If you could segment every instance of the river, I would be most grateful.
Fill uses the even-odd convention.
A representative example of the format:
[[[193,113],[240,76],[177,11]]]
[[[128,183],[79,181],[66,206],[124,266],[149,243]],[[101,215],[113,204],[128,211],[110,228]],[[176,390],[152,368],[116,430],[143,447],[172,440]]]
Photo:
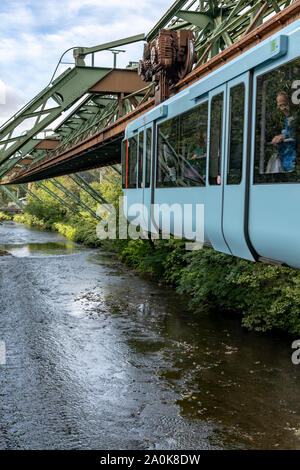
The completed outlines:
[[[265,335],[249,332],[240,327],[240,320],[221,313],[201,315],[187,309],[187,300],[174,292],[128,270],[109,253],[76,245],[55,234],[41,232],[8,222],[0,226],[0,249],[10,254],[0,257],[0,340],[6,344],[6,364],[0,365],[0,449],[192,449],[300,449],[300,412],[299,399],[300,367],[291,363],[291,339],[283,335]]]

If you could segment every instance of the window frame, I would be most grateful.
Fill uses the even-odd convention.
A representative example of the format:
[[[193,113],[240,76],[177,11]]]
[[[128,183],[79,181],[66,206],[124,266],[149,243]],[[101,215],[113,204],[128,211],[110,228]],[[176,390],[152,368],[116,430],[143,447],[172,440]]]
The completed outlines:
[[[197,103],[192,107],[180,113],[173,116],[163,120],[158,123],[156,121],[156,141],[155,170],[155,186],[154,184],[155,190],[162,189],[182,189],[203,188],[207,187],[207,176],[208,154],[208,145],[209,141],[208,137],[209,121],[209,101],[208,97],[204,97],[206,98]],[[179,119],[178,128],[181,133],[182,125],[180,119],[184,114],[194,111],[198,108],[204,104],[207,104],[207,112],[206,135],[207,135],[206,144],[205,180],[205,184],[198,185],[184,186],[179,186],[173,185],[168,186],[164,185],[158,186],[158,180],[159,158],[159,145],[160,141],[159,136],[159,127],[165,123],[177,118]]]
[[[252,105],[253,105],[252,128],[251,151],[251,159],[252,163],[250,180],[253,186],[271,185],[276,185],[276,187],[281,184],[287,185],[288,184],[300,184],[300,174],[298,177],[298,181],[274,181],[274,176],[277,173],[259,173],[259,161],[256,155],[257,148],[256,147],[256,136],[262,133],[257,134],[258,112],[258,81],[264,76],[278,69],[296,61],[299,61],[300,66],[300,55],[296,55],[293,57],[286,57],[264,67],[263,68],[259,67],[259,70],[255,70],[253,81],[253,100]],[[300,156],[296,155],[296,165],[298,160],[298,175],[300,168]],[[297,167],[296,167],[295,174],[295,178],[297,178]],[[277,175],[283,175],[286,173],[279,173]],[[300,114],[300,103],[299,106],[299,116]],[[262,181],[258,181],[261,177]],[[299,150],[300,148],[300,141],[299,143]]]
[[[241,81],[232,86],[228,87],[228,111],[229,115],[228,122],[228,139],[227,154],[226,177],[226,185],[231,186],[235,185],[237,186],[241,184],[243,179],[244,161],[244,149],[245,139],[247,139],[247,133],[245,129],[246,116],[247,102],[248,99],[246,91],[247,91],[246,83],[243,81]],[[229,179],[231,170],[230,166],[231,158],[231,152],[232,144],[231,140],[232,122],[232,108],[231,93],[235,88],[242,86],[244,95],[243,98],[243,111],[242,134],[242,141],[239,174],[239,182],[230,182]]]
[[[222,167],[224,156],[224,130],[226,129],[226,125],[224,129],[224,111],[226,108],[226,88],[214,94],[210,97],[209,102],[209,136],[208,143],[209,141],[208,152],[208,173],[207,178],[209,186],[214,187],[222,187]],[[211,122],[212,124],[212,108],[213,100],[222,95],[222,103],[220,120],[221,126],[220,133],[219,146],[220,154],[218,160],[218,173],[216,177],[210,176],[211,160],[212,162],[211,155],[211,146],[213,139],[211,133],[212,127]],[[211,178],[216,178],[216,182],[211,182]],[[227,86],[227,81],[223,85]]]

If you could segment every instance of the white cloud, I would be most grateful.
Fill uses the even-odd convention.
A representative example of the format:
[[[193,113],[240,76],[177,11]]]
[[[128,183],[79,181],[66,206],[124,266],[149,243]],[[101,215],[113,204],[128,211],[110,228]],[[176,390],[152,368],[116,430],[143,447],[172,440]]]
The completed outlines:
[[[2,83],[4,86],[5,91],[4,92],[4,103],[0,101],[0,126],[5,122],[22,107],[25,103],[25,97],[21,94],[3,82]]]
[[[17,91],[22,92],[29,100],[47,85],[61,55],[67,48],[81,46],[87,47],[142,33],[147,33],[171,5],[174,1],[142,0],[135,2],[128,0],[46,0],[39,2],[33,0],[9,1],[4,1],[0,6],[0,19],[1,23],[0,40],[0,78]],[[142,43],[119,47],[128,50],[127,54],[121,53],[118,57],[118,67],[124,67],[131,60],[137,61],[141,57],[143,48]],[[113,62],[113,55],[108,52],[103,52],[96,55],[96,65],[110,67]],[[63,58],[66,62],[74,59],[70,53]]]

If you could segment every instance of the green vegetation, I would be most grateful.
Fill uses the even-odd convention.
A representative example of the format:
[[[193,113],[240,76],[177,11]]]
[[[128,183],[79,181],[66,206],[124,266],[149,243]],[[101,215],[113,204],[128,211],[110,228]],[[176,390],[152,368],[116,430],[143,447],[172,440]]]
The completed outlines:
[[[8,216],[7,213],[1,212],[0,213],[0,221],[10,220],[9,219],[11,218],[9,214]]]
[[[72,206],[80,211],[79,215],[74,214],[42,190],[32,186],[32,191],[41,199],[42,204],[30,197],[25,213],[14,217],[16,221],[45,230],[57,231],[70,240],[94,247],[98,247],[115,252],[118,257],[131,268],[147,273],[173,287],[180,293],[189,296],[189,306],[200,313],[217,309],[227,312],[235,312],[241,316],[242,325],[248,329],[265,332],[276,328],[292,334],[300,334],[300,272],[292,269],[250,262],[206,249],[189,252],[185,251],[185,243],[180,240],[156,240],[152,242],[148,240],[99,240],[96,234],[96,227],[98,222],[52,185],[48,182],[44,183]],[[90,184],[110,203],[118,207],[118,198],[121,194],[119,177],[107,171],[109,179],[100,183],[95,181]],[[97,202],[67,177],[58,179],[96,212]]]

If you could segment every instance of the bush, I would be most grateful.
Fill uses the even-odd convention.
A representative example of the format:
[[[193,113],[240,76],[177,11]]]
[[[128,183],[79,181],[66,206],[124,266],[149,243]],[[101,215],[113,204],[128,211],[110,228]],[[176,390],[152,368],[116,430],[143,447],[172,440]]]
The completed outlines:
[[[10,218],[10,216],[3,212],[0,212],[0,221],[2,221],[9,220]]]
[[[221,309],[240,312],[242,316],[242,325],[251,330],[265,331],[277,328],[296,334],[300,334],[300,273],[293,269],[254,263],[215,252],[210,249],[204,249],[197,252],[193,252],[185,256],[186,266],[182,269],[177,289],[179,293],[188,293],[191,297],[190,306],[199,310],[206,310],[217,307]]]

